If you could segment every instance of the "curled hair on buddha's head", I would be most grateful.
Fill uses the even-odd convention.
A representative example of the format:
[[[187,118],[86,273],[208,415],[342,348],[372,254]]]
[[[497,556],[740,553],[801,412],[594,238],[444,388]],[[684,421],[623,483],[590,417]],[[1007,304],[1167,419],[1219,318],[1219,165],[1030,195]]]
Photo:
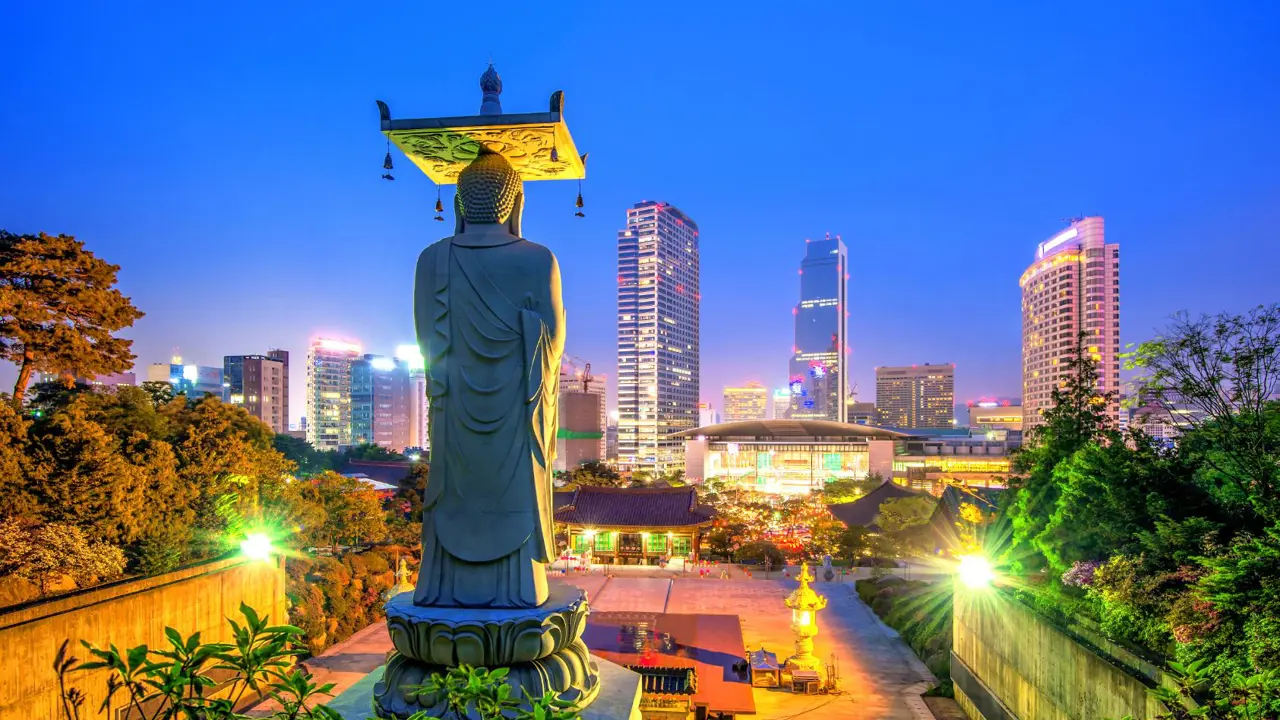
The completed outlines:
[[[482,145],[478,155],[460,174],[457,183],[457,198],[462,217],[468,224],[493,224],[506,223],[516,211],[518,200],[522,193],[522,184],[519,174],[503,156]]]

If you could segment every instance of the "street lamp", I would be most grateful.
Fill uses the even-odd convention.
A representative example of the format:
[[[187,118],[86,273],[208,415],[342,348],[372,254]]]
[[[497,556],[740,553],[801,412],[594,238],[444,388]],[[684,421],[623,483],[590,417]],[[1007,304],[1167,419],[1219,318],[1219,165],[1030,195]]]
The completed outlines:
[[[254,560],[267,560],[271,557],[273,550],[271,539],[267,535],[260,533],[251,533],[241,542],[240,549],[242,554],[247,558]]]
[[[822,663],[813,653],[813,639],[818,633],[817,612],[826,607],[827,599],[810,588],[809,584],[814,578],[808,567],[807,562],[803,562],[798,578],[800,586],[786,598],[785,603],[792,610],[792,619],[791,628],[795,637],[795,655],[786,660],[786,665],[793,670],[806,670],[821,671]]]
[[[958,577],[963,584],[970,588],[977,589],[990,586],[995,578],[995,573],[989,561],[983,555],[964,555],[959,558],[959,564],[956,571]]]

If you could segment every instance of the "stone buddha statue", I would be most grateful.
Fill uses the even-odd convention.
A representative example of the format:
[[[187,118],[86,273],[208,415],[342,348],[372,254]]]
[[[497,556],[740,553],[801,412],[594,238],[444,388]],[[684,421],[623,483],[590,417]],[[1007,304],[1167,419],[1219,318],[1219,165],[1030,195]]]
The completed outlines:
[[[553,557],[552,467],[556,446],[558,381],[566,328],[558,263],[549,249],[519,237],[523,195],[521,177],[502,156],[482,148],[477,158],[461,172],[457,182],[455,234],[426,247],[416,266],[415,319],[418,342],[427,362],[431,467],[423,508],[423,555],[413,599],[416,606],[486,608],[534,608],[548,600],[545,566]]]

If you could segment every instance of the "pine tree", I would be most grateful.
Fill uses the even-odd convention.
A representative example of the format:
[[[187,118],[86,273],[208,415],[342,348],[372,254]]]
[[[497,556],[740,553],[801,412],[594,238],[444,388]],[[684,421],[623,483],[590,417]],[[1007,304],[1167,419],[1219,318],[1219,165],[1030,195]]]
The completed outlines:
[[[26,390],[34,371],[55,373],[66,378],[87,377],[127,370],[134,360],[130,341],[112,334],[131,325],[143,315],[116,287],[118,267],[98,258],[72,236],[19,235],[0,230],[0,357],[20,367],[12,398],[14,408],[21,408]]]

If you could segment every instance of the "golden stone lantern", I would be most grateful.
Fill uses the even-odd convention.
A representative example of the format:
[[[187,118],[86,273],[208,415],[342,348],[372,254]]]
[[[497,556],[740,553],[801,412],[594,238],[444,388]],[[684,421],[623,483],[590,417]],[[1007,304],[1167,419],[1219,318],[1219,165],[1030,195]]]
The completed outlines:
[[[814,578],[806,563],[802,563],[801,571],[798,576],[799,586],[786,598],[785,603],[792,611],[792,619],[791,628],[795,636],[795,654],[786,660],[786,666],[792,670],[802,670],[821,671],[822,663],[813,653],[813,639],[818,633],[817,613],[826,607],[827,599],[810,588],[809,584]]]

